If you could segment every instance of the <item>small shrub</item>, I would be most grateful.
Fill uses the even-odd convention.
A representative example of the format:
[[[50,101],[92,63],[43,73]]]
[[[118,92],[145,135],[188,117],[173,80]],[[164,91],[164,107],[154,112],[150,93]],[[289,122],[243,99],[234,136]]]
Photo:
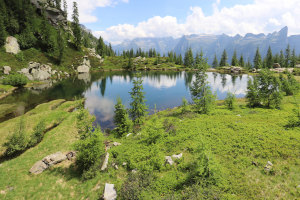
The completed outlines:
[[[132,122],[129,118],[129,116],[125,107],[122,103],[122,101],[119,97],[117,100],[117,104],[115,106],[115,111],[114,122],[116,126],[116,130],[118,137],[122,137],[125,134],[129,133],[132,129]]]
[[[17,54],[16,55],[17,60],[20,61],[24,61],[24,55],[22,51]]]
[[[188,108],[188,102],[186,98],[182,98],[182,106],[181,104],[182,110],[182,114],[183,114],[189,111]]]
[[[4,154],[7,157],[13,157],[26,150],[28,142],[25,134],[25,129],[24,120],[25,119],[21,118],[19,123],[17,124],[16,128],[11,136],[11,137],[8,138],[8,141],[2,146],[6,147],[6,150]]]
[[[21,74],[13,74],[8,76],[4,79],[3,79],[2,83],[5,85],[10,85],[19,87],[22,86],[26,85],[28,81],[27,77]]]
[[[30,138],[29,142],[29,146],[32,147],[41,142],[44,136],[45,130],[46,129],[45,122],[43,119],[42,121],[40,121],[34,129],[34,131]]]
[[[226,106],[229,110],[233,110],[235,106],[236,98],[234,94],[230,92],[228,92],[224,102]]]

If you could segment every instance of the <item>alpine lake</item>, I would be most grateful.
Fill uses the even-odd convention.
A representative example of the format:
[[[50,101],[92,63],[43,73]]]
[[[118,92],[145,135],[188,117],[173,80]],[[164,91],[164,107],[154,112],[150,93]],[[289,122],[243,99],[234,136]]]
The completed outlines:
[[[85,106],[91,114],[96,115],[96,124],[101,126],[102,129],[110,129],[114,128],[113,118],[114,116],[114,106],[119,96],[122,100],[123,104],[128,108],[130,107],[130,92],[133,85],[133,81],[136,72],[114,71],[116,72],[98,72],[87,74],[83,74],[58,81],[49,81],[44,84],[40,84],[27,88],[18,89],[12,94],[0,101],[0,105],[10,105],[10,107],[0,118],[0,122],[19,116],[40,104],[59,99],[72,100],[81,98],[85,98]],[[191,103],[193,102],[191,97],[190,88],[195,77],[193,72],[167,72],[156,71],[152,72],[141,72],[146,102],[149,114],[152,114],[155,110],[157,111],[176,107],[182,105],[182,98],[186,98]],[[238,99],[245,96],[247,88],[247,84],[248,80],[251,76],[244,74],[235,75],[223,74],[212,72],[207,72],[209,84],[213,92],[217,95],[217,99],[223,100],[228,92],[234,93]]]

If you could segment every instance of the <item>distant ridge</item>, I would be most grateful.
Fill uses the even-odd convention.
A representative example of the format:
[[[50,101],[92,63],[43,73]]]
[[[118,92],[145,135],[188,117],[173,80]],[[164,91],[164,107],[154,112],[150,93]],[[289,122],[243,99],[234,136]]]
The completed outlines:
[[[119,45],[112,46],[114,50],[121,53],[124,50],[128,50],[132,48],[136,51],[139,47],[143,50],[149,50],[150,48],[154,48],[162,54],[166,53],[169,51],[173,51],[177,54],[184,54],[187,48],[191,47],[194,53],[195,52],[203,50],[210,63],[212,62],[215,52],[219,60],[224,49],[227,51],[229,60],[230,60],[235,49],[236,49],[238,57],[243,54],[245,60],[250,59],[248,60],[252,61],[257,47],[259,47],[262,55],[265,55],[269,46],[271,47],[273,54],[278,53],[286,48],[289,43],[292,50],[294,47],[298,55],[300,52],[300,35],[293,35],[288,37],[288,27],[285,27],[280,30],[266,35],[262,33],[260,34],[247,33],[243,38],[241,35],[229,36],[225,34],[217,35],[196,34],[183,36],[179,39],[175,39],[171,37],[157,38],[138,38],[125,41]]]

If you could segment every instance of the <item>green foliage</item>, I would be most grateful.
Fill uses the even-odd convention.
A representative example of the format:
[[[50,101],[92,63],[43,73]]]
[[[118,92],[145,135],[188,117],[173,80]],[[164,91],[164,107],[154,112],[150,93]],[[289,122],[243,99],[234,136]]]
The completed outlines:
[[[26,28],[18,37],[18,41],[20,45],[21,49],[27,49],[31,48],[35,46],[37,42],[37,40],[33,33],[33,32],[28,24]]]
[[[221,67],[226,66],[228,65],[227,60],[228,60],[228,56],[226,51],[225,48],[222,54],[219,66]]]
[[[100,128],[98,128],[92,132],[85,138],[81,140],[80,140],[75,144],[75,148],[78,153],[76,161],[76,164],[81,173],[83,173],[89,171],[91,167],[100,161],[103,156],[105,152],[104,142],[104,138]]]
[[[78,51],[79,50],[81,49],[82,41],[82,35],[80,26],[79,21],[79,13],[77,5],[77,2],[73,2],[73,11],[72,20],[73,18],[72,26],[72,30],[74,35],[74,39],[75,47],[76,47]]]
[[[281,82],[282,86],[282,91],[286,93],[286,95],[293,95],[299,92],[300,88],[300,85],[291,73],[287,72],[287,78],[284,78],[282,74],[281,73],[279,78]]]
[[[212,64],[212,67],[215,68],[219,67],[218,58],[217,60],[217,56],[215,53],[214,58],[214,60]]]
[[[82,104],[78,111],[77,116],[77,126],[78,134],[79,134],[81,139],[83,140],[88,137],[91,133],[93,129],[93,122],[95,121],[95,117],[90,115],[88,111],[85,109],[84,108]]]
[[[245,67],[245,62],[243,56],[244,55],[241,55],[239,60],[239,64],[241,67]],[[250,68],[251,68],[251,67],[250,66]]]
[[[259,69],[263,68],[262,67],[262,60],[261,55],[259,49],[259,48],[258,46],[255,54],[254,61],[253,60],[254,64],[254,68]]]
[[[22,74],[10,74],[12,75],[8,75],[4,80],[3,78],[2,83],[5,85],[10,85],[19,87],[22,86],[26,85],[28,81],[27,77]]]
[[[194,60],[193,53],[191,48],[190,48],[186,51],[184,59],[184,65],[187,67],[192,67],[194,63]]]
[[[14,131],[12,134],[8,139],[8,141],[2,146],[6,147],[6,150],[4,154],[7,157],[13,157],[26,150],[28,141],[26,137],[25,130],[25,123],[23,118],[21,117],[19,122],[18,125],[17,123]]]
[[[145,103],[145,99],[143,89],[143,84],[142,86],[143,81],[141,77],[141,74],[137,74],[136,77],[137,78],[133,80],[133,85],[134,85],[132,89],[129,93],[131,96],[131,101],[130,105],[131,107],[129,111],[130,116],[132,119],[135,126],[139,126],[143,124],[145,119],[145,117],[147,114],[147,107]]]
[[[237,57],[237,53],[235,49],[234,52],[231,62],[231,65],[234,66],[238,66],[239,64]]]
[[[194,101],[197,111],[202,114],[207,114],[214,108],[216,97],[212,92],[209,85],[208,84],[207,80],[207,76],[204,71],[198,71],[195,75],[196,79],[192,84],[191,88],[190,88],[193,101]]]
[[[43,120],[41,120],[36,126],[34,129],[34,131],[29,140],[28,147],[32,147],[41,142],[44,136],[46,128],[45,121]]]
[[[289,66],[290,68],[291,57],[291,53],[290,46],[289,43],[285,51],[285,58],[284,67],[288,68]]]
[[[254,107],[262,105],[263,106],[270,108],[279,108],[281,104],[282,97],[281,86],[279,79],[273,75],[271,71],[267,70],[262,70],[259,75],[260,76],[252,78],[255,80],[249,80],[248,84],[246,97],[248,102],[249,107]]]
[[[23,52],[22,51],[20,52],[19,53],[15,55],[16,59],[21,62],[25,60]]]
[[[6,37],[6,33],[4,23],[3,17],[2,17],[0,13],[0,47],[4,45],[5,43]]]
[[[273,62],[274,64],[273,59],[273,57],[271,47],[269,46],[266,59],[266,67],[268,68],[272,68],[273,66]]]
[[[183,114],[189,111],[188,106],[188,102],[186,98],[182,98],[182,105],[181,106],[182,110],[182,114]]]
[[[228,92],[226,97],[224,103],[229,110],[233,110],[235,106],[236,98],[234,94],[230,92]]]
[[[124,134],[128,134],[131,131],[132,127],[132,123],[130,119],[129,118],[127,111],[122,103],[122,101],[119,97],[117,100],[117,104],[115,106],[115,111],[114,122],[116,126],[116,130],[118,137],[122,137]]]

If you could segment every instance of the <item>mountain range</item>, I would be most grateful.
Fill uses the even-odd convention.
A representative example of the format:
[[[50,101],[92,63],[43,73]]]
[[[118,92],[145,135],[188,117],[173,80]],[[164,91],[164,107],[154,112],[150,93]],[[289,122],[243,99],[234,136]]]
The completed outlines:
[[[228,56],[230,62],[235,49],[237,51],[238,59],[242,53],[245,60],[253,61],[256,50],[258,46],[263,57],[266,55],[268,47],[271,47],[273,54],[279,53],[281,50],[285,50],[289,43],[291,49],[295,48],[297,54],[300,53],[300,35],[294,35],[288,36],[288,27],[283,27],[280,31],[267,34],[256,34],[248,33],[244,36],[239,35],[231,36],[225,34],[217,35],[213,35],[203,34],[199,35],[195,34],[191,35],[186,35],[176,39],[171,37],[155,38],[138,38],[131,40],[127,40],[120,44],[113,46],[114,50],[121,53],[124,50],[128,50],[132,49],[136,50],[140,48],[145,51],[149,50],[150,48],[154,48],[162,54],[167,54],[168,51],[173,51],[177,54],[184,54],[189,47],[191,47],[194,53],[202,50],[204,54],[208,59],[209,63],[212,63],[215,53],[219,61],[224,49],[226,49]]]

